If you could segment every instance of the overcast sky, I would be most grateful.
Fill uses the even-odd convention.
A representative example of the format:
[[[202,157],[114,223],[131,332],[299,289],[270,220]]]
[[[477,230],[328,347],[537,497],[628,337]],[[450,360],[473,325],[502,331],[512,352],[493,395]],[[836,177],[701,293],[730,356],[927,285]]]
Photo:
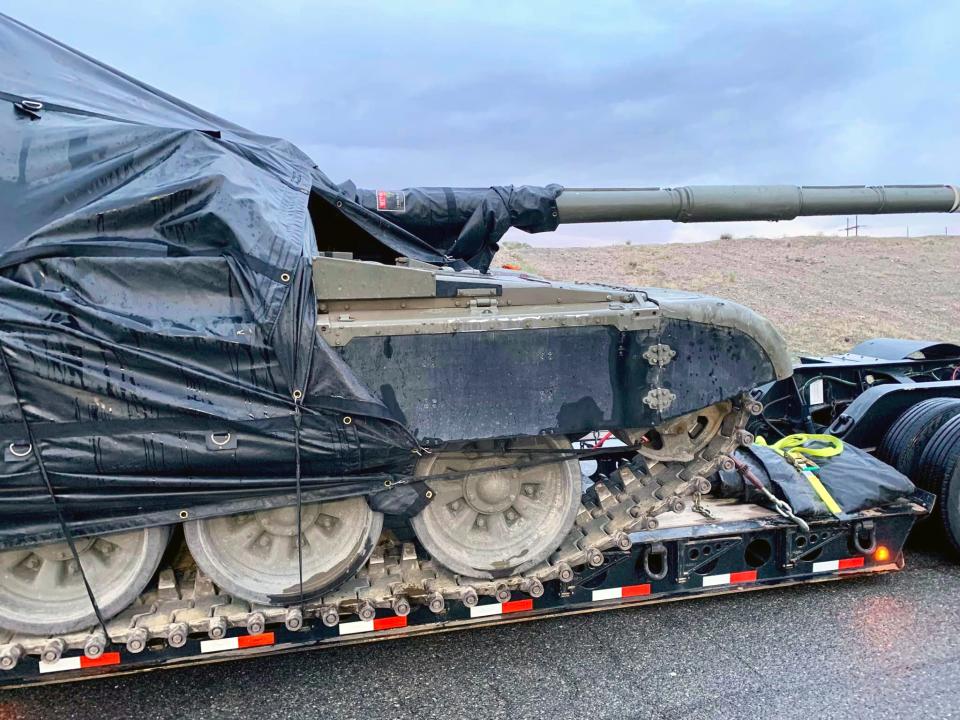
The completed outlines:
[[[3,12],[162,89],[255,130],[295,141],[334,181],[349,178],[366,187],[559,182],[569,186],[642,186],[696,183],[768,183],[827,184],[960,183],[960,95],[958,91],[960,2],[917,2],[621,2],[617,1],[481,2],[274,0],[270,3],[169,0],[154,3],[63,0],[4,0]],[[717,237],[722,231],[771,237],[837,229],[845,217],[775,224],[677,225],[669,223],[575,227],[552,234],[516,237],[540,244],[687,240]],[[861,217],[869,233],[884,234],[960,232],[960,216]]]

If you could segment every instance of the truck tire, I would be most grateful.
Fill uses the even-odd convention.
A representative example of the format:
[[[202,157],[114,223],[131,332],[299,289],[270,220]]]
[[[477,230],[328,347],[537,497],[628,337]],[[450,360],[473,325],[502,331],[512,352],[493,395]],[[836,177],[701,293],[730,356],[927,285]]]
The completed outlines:
[[[939,487],[926,487],[919,477],[918,468],[921,456],[932,438],[940,428],[954,417],[960,414],[960,399],[948,398],[932,398],[913,405],[896,420],[886,433],[877,452],[877,457],[895,468],[918,484],[922,489],[935,493],[939,492]]]
[[[918,484],[924,488],[930,488],[939,496],[933,515],[937,518],[954,550],[960,554],[960,415],[954,417],[940,427],[932,437],[922,454],[917,468]]]

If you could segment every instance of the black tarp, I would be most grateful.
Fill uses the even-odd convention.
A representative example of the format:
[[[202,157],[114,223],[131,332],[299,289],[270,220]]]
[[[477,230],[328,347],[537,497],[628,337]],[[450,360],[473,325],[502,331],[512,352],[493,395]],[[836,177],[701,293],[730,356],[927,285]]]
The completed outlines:
[[[914,494],[916,488],[908,478],[895,469],[864,451],[845,443],[842,452],[836,456],[814,459],[819,469],[814,472],[845,514],[853,514],[866,509],[885,506]],[[787,502],[798,517],[809,519],[830,516],[828,508],[818,496],[809,481],[800,474],[790,462],[769,447],[753,445],[736,451],[735,455],[749,467],[758,480],[778,498]],[[733,497],[756,504],[769,505],[768,500],[735,470],[721,471],[717,473],[717,492],[722,497]]]
[[[439,249],[447,256],[460,260],[483,271],[487,270],[497,249],[497,242],[512,226],[532,233],[555,230],[558,224],[558,214],[555,201],[562,191],[559,185],[550,185],[544,188],[527,186],[500,186],[487,189],[473,188],[407,188],[397,192],[356,189],[351,182],[340,185],[344,192],[366,210],[388,214],[394,223]]]
[[[0,441],[6,450],[0,468],[0,548],[59,536],[46,479],[54,489],[67,519],[79,533],[95,532],[202,515],[213,507],[294,489],[298,447],[303,488],[312,498],[371,492],[410,472],[417,442],[318,336],[310,264],[319,247],[354,250],[358,255],[389,259],[401,255],[429,262],[486,268],[501,236],[512,225],[535,231],[555,228],[557,187],[406,191],[403,211],[376,208],[376,193],[331,183],[305,154],[286,141],[256,134],[147,86],[0,14]]]

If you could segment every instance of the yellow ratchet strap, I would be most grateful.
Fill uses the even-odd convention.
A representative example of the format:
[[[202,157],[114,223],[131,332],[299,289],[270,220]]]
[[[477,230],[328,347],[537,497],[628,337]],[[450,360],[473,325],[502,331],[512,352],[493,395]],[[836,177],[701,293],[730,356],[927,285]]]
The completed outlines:
[[[769,447],[792,463],[802,475],[806,478],[817,495],[833,515],[839,517],[844,512],[814,472],[820,468],[809,458],[829,458],[843,453],[843,442],[838,437],[822,434],[801,434],[788,435],[772,445],[768,445],[763,437],[756,437],[756,444]],[[809,448],[807,444],[817,444]]]

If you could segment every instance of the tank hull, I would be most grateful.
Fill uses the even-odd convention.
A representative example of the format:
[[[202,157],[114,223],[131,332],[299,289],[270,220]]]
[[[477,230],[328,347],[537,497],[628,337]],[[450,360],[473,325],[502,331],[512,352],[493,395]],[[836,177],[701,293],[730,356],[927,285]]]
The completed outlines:
[[[373,326],[343,342],[337,351],[354,372],[425,446],[462,440],[545,434],[581,435],[595,429],[644,428],[739,395],[764,382],[789,375],[789,365],[777,333],[764,319],[736,304],[712,298],[654,290],[634,291],[568,286],[507,276],[501,278],[499,303],[488,307],[490,322],[473,331],[463,310],[449,302],[450,315],[435,306],[408,313],[406,326]],[[541,294],[553,289],[564,302],[548,305],[524,305],[510,298],[529,288]],[[320,318],[328,337],[362,319],[363,308],[354,301],[351,319],[338,322],[328,316]],[[458,323],[457,332],[426,332],[424,324]],[[579,293],[592,302],[576,302]],[[665,390],[658,403],[655,390]]]
[[[693,294],[556,283],[520,273],[488,274],[427,270],[325,258],[317,261],[314,283],[318,300],[317,333],[370,396],[384,405],[380,416],[328,409],[303,413],[300,429],[301,491],[309,502],[382,492],[391,479],[412,473],[417,457],[411,450],[480,440],[545,435],[580,436],[594,430],[645,429],[743,393],[760,384],[788,376],[791,368],[781,338],[766,320],[735,303]],[[76,440],[70,478],[99,475],[105,467],[116,469],[108,481],[86,482],[60,498],[73,532],[80,537],[294,504],[296,500],[293,463],[259,464],[257,458],[281,444],[292,445],[298,435],[293,423],[275,422],[265,433],[258,422],[217,423],[205,431],[175,430],[145,421],[111,443]],[[49,522],[50,502],[33,477],[24,474],[17,514],[9,516],[0,535],[0,549],[61,540],[60,527]],[[149,462],[164,448],[178,449],[166,462],[176,464],[176,476],[157,477]],[[148,454],[133,451],[146,443],[161,449]],[[331,267],[339,281],[335,287],[326,281]],[[216,443],[228,431],[231,443],[221,448]]]

